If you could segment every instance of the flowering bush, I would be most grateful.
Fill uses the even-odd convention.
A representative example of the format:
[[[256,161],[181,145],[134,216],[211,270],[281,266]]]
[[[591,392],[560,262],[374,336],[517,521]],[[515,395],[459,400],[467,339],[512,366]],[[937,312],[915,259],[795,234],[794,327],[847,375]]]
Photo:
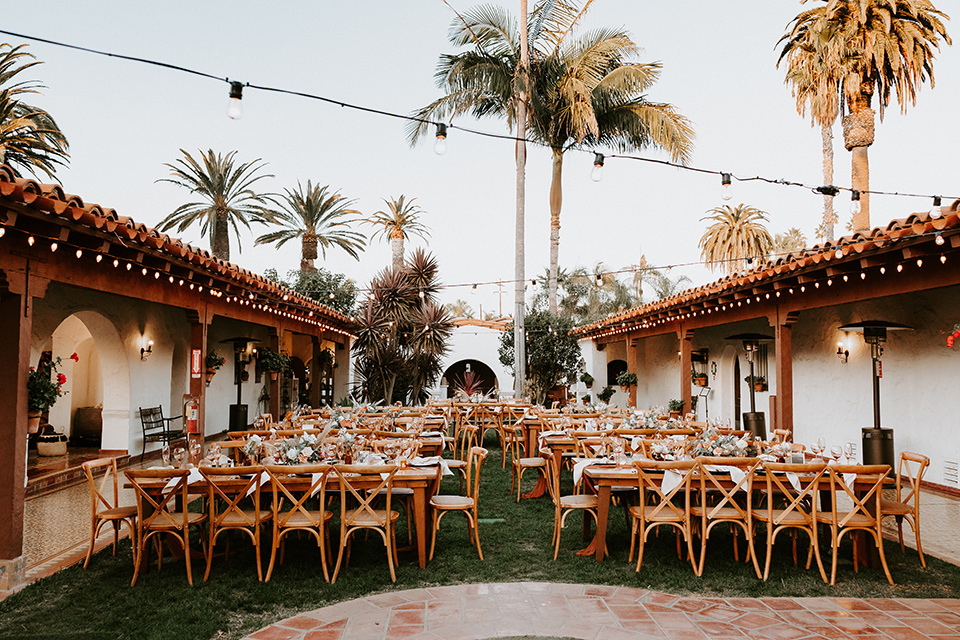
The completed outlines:
[[[952,332],[947,335],[946,342],[947,347],[952,348],[956,340],[960,338],[960,322],[954,326],[954,327]]]
[[[226,359],[222,357],[215,351],[211,351],[205,358],[205,365],[206,369],[215,371],[220,369],[225,363]]]
[[[752,444],[747,438],[733,435],[723,435],[714,429],[707,429],[693,443],[691,454],[695,457],[701,456],[722,457],[747,457],[756,455],[756,451]]]
[[[35,412],[41,412],[47,410],[54,405],[58,398],[65,394],[61,387],[66,383],[67,377],[57,369],[61,363],[61,357],[41,363],[38,368],[30,367],[27,384],[28,396],[28,411]],[[80,357],[74,352],[69,358],[78,362]]]

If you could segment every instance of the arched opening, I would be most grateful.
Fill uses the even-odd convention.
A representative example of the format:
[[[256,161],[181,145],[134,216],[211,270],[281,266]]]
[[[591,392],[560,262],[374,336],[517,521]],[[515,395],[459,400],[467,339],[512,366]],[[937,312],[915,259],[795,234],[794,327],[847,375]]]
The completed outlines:
[[[50,423],[72,438],[72,442],[108,450],[133,450],[129,399],[130,395],[128,363],[119,332],[108,319],[94,311],[80,311],[64,319],[52,334],[53,357],[61,357],[61,371],[68,378],[63,390],[68,391],[50,410]],[[72,353],[77,353],[77,361],[70,359]]]
[[[491,367],[478,360],[468,359],[456,362],[446,369],[443,375],[447,385],[447,397],[453,397],[462,387],[470,395],[478,392],[484,394],[495,388],[499,388],[497,378]]]
[[[605,384],[607,386],[615,386],[617,377],[622,373],[627,371],[627,364],[625,360],[616,359],[607,363],[607,378]]]

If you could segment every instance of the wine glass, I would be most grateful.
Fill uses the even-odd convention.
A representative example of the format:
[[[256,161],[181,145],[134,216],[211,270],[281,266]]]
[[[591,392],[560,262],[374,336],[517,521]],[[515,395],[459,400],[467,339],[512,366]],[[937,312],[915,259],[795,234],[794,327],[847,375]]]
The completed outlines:
[[[843,452],[842,446],[838,445],[833,445],[830,447],[830,451],[831,457],[835,460],[839,460]]]
[[[183,446],[179,446],[174,448],[172,454],[177,468],[181,468],[183,463],[186,451]]]
[[[161,448],[161,457],[162,463],[164,467],[170,467],[170,462],[171,452],[169,443],[164,442]]]
[[[190,454],[190,459],[191,463],[196,464],[199,462],[199,459],[202,452],[202,447],[201,443],[197,439],[191,443],[189,448]]]
[[[826,448],[826,441],[824,437],[819,437],[817,440],[816,445],[814,450],[818,457],[822,456],[822,455]]]
[[[852,463],[854,442],[846,442],[844,446],[844,453],[846,458]]]

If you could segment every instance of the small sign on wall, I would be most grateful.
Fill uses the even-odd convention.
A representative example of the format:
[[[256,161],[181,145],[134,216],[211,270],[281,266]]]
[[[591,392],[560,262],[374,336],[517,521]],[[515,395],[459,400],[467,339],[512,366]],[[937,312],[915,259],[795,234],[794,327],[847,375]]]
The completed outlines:
[[[191,362],[191,378],[200,378],[201,376],[202,353],[200,349],[192,349]]]

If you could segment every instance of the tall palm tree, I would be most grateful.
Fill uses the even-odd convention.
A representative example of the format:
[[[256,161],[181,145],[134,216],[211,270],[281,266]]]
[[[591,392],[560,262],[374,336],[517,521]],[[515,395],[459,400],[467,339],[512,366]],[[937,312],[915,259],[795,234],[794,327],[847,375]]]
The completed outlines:
[[[757,258],[765,258],[770,252],[773,244],[770,233],[762,223],[768,219],[765,212],[744,204],[733,207],[725,205],[709,210],[709,215],[700,220],[713,220],[700,240],[701,255],[707,267],[713,270],[719,268],[729,274],[743,269],[745,261]]]
[[[773,239],[772,251],[775,257],[779,257],[786,254],[802,250],[807,247],[807,240],[804,234],[798,228],[790,228],[785,232],[776,234]]]
[[[833,185],[833,128],[840,111],[840,99],[843,77],[852,72],[857,59],[856,53],[840,38],[833,37],[835,30],[828,29],[823,31],[806,31],[806,41],[797,41],[784,46],[777,65],[786,60],[787,65],[785,83],[791,86],[797,110],[801,117],[805,117],[809,108],[812,125],[820,124],[822,147],[822,173],[824,185]],[[834,241],[837,218],[833,205],[834,193],[823,193],[824,207],[822,226],[822,240]],[[781,42],[790,38],[788,33],[781,38]]]
[[[276,213],[275,221],[284,228],[262,235],[256,239],[255,244],[276,243],[278,248],[289,240],[299,238],[301,242],[301,271],[316,271],[314,261],[318,256],[318,245],[325,257],[327,248],[336,246],[342,249],[357,260],[365,247],[365,235],[347,228],[355,220],[342,218],[354,215],[361,215],[359,211],[351,208],[355,200],[345,200],[339,193],[328,193],[329,186],[312,185],[309,179],[305,189],[298,181],[297,190],[285,189],[281,202],[282,208]]]
[[[241,224],[249,229],[251,221],[261,223],[272,222],[277,214],[271,207],[275,202],[272,195],[256,193],[252,187],[257,181],[274,175],[259,173],[266,164],[259,159],[237,166],[235,162],[236,150],[220,156],[211,149],[201,155],[202,165],[187,152],[181,149],[183,156],[173,164],[164,163],[171,171],[171,178],[160,179],[156,182],[169,182],[184,188],[199,197],[200,201],[183,204],[162,220],[159,228],[165,231],[176,226],[178,234],[193,224],[201,224],[201,234],[210,238],[211,251],[217,258],[230,261],[230,228],[237,235]]]
[[[951,41],[940,18],[950,18],[927,0],[830,0],[824,4],[801,13],[793,21],[784,48],[789,49],[819,37],[836,38],[856,53],[852,71],[844,76],[842,83],[842,105],[846,111],[843,120],[845,147],[852,152],[852,188],[861,191],[861,211],[853,217],[854,231],[863,231],[869,228],[869,178],[868,147],[874,142],[874,122],[873,97],[877,96],[881,120],[893,92],[903,113],[908,104],[915,104],[917,92],[925,79],[934,87],[933,63],[941,36],[948,45]]]
[[[621,29],[599,29],[576,38],[573,31],[593,0],[582,3],[545,0],[537,3],[529,21],[529,134],[553,149],[552,181],[550,195],[551,219],[549,295],[549,312],[557,314],[557,296],[560,213],[562,205],[562,164],[564,152],[588,141],[624,150],[658,147],[667,151],[673,160],[688,161],[693,134],[689,122],[668,104],[649,102],[642,94],[657,80],[660,64],[625,63],[625,59],[638,50],[627,32]],[[442,56],[436,71],[437,84],[448,93],[415,113],[420,120],[430,120],[468,113],[476,117],[493,116],[506,118],[511,127],[520,125],[516,106],[517,78],[520,72],[518,23],[502,8],[484,5],[464,14],[451,28],[451,42],[457,46],[474,45],[473,49],[459,54]],[[429,133],[428,122],[413,122],[409,134],[413,141]]]
[[[454,303],[449,303],[445,305],[446,310],[448,311],[453,318],[473,318],[475,314],[474,311],[467,301],[459,299]]]
[[[53,180],[58,166],[66,166],[69,157],[67,140],[50,114],[43,110],[22,102],[21,97],[32,94],[39,94],[43,86],[36,81],[24,80],[11,83],[18,75],[41,63],[24,50],[26,45],[12,46],[8,44],[0,44],[0,164],[8,164],[19,175],[22,170],[34,175],[41,171]]]
[[[372,217],[363,221],[378,228],[373,237],[382,236],[390,239],[392,254],[392,267],[398,270],[403,267],[404,241],[414,234],[425,239],[429,233],[428,228],[419,221],[419,216],[424,213],[415,202],[415,197],[408,200],[401,194],[399,198],[386,200],[387,211],[376,211]]]

